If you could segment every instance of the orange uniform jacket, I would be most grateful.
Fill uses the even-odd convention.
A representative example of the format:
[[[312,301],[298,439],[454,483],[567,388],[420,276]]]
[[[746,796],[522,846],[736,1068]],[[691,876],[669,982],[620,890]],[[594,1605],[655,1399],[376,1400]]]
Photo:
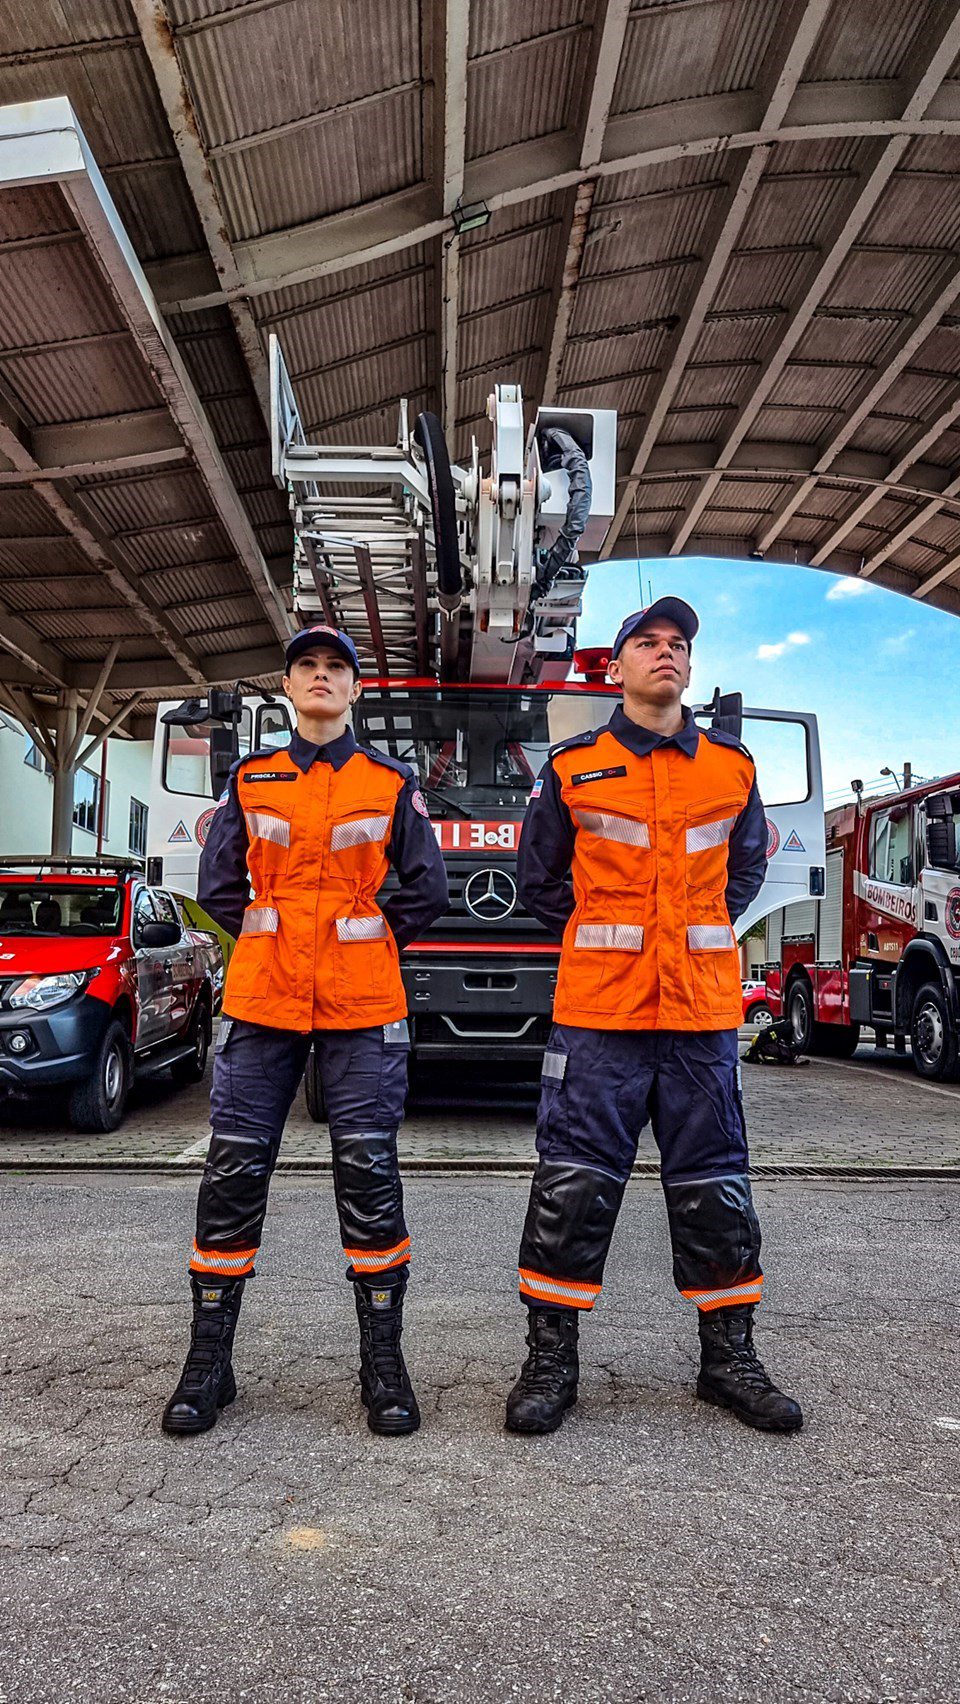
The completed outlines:
[[[394,1022],[406,1016],[407,1006],[397,951],[447,908],[447,887],[443,862],[416,779],[406,765],[358,744],[350,730],[326,746],[316,747],[295,734],[288,749],[255,752],[235,765],[211,826],[201,859],[197,899],[212,918],[237,939],[226,981],[223,1011],[231,1017],[292,1031],[363,1028]],[[391,865],[400,884],[381,909],[378,894]]]
[[[564,938],[553,1013],[557,1023],[591,1028],[708,1031],[735,1028],[742,1020],[741,970],[732,924],[760,889],[765,874],[767,831],[751,756],[734,738],[713,731],[699,732],[688,710],[679,735],[664,739],[631,722],[619,707],[608,727],[555,747],[530,800],[517,863],[520,897],[531,913]]]

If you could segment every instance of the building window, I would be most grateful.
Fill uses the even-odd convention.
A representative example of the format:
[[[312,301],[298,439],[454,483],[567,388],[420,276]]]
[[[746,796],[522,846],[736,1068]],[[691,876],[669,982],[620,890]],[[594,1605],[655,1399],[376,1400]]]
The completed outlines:
[[[130,804],[128,846],[131,853],[142,859],[146,857],[148,811],[148,806],[132,796]]]
[[[100,777],[91,771],[84,768],[77,771],[75,782],[73,817],[74,825],[94,835],[98,833],[98,824],[101,782]],[[103,838],[108,838],[109,783],[108,782],[104,800],[103,827]]]
[[[33,740],[27,737],[24,761],[26,765],[37,771],[48,775],[52,774],[52,768],[50,764],[43,756],[39,748]]]

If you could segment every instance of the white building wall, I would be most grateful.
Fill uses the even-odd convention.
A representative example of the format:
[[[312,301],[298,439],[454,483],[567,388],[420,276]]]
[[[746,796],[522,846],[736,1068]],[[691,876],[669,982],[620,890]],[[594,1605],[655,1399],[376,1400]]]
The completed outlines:
[[[24,762],[30,741],[21,726],[10,717],[0,714],[0,855],[40,855],[50,850],[53,785],[52,777]],[[108,855],[126,855],[129,851],[130,796],[148,804],[152,743],[111,739],[107,743],[108,808],[103,850]],[[74,825],[72,851],[79,855],[96,853],[96,835]],[[90,767],[99,775],[101,757],[99,752]]]

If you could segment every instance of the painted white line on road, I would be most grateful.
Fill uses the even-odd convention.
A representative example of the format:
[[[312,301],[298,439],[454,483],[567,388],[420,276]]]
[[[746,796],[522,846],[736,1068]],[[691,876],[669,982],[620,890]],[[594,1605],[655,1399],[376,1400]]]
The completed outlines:
[[[936,1419],[935,1424],[937,1428],[945,1431],[956,1432],[960,1432],[960,1418],[956,1418],[948,1416],[941,1416]]]
[[[889,1068],[872,1066],[868,1062],[840,1061],[813,1055],[815,1063],[828,1065],[840,1069],[862,1074],[866,1073],[888,1082],[893,1081],[955,1101],[960,1100],[960,1088],[954,1089],[945,1088],[932,1083],[913,1072],[891,1072]]]
[[[193,1159],[205,1155],[208,1149],[210,1140],[210,1133],[192,1144],[172,1158],[171,1164],[186,1163]]]

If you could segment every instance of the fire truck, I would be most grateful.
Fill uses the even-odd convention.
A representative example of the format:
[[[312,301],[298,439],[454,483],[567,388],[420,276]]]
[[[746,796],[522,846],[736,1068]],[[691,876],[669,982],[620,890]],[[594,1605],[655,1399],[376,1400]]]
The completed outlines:
[[[890,795],[852,802],[827,813],[825,895],[767,914],[766,998],[774,1016],[787,1015],[801,1051],[847,1058],[857,1049],[863,1027],[872,1027],[881,1046],[892,1036],[900,1052],[909,1040],[916,1069],[924,1078],[943,1079],[957,1075],[960,1035],[960,773]]]
[[[608,721],[617,698],[604,673],[609,654],[575,649],[588,560],[599,552],[615,509],[616,415],[612,410],[541,408],[527,427],[519,386],[498,385],[488,404],[492,441],[482,463],[475,440],[465,467],[453,464],[437,417],[422,413],[411,427],[402,403],[394,446],[308,444],[277,342],[270,350],[274,473],[290,495],[295,531],[294,608],[302,626],[321,621],[349,632],[359,648],[365,687],[353,714],[356,738],[410,764],[419,778],[448,870],[450,911],[402,955],[415,1061],[450,1055],[461,1061],[537,1061],[548,1033],[559,946],[519,904],[514,871],[526,800],[552,745]],[[189,902],[195,896],[198,855],[230,762],[247,751],[286,743],[291,731],[286,702],[237,684],[237,690],[161,707],[155,744],[148,868]],[[701,720],[740,733],[753,751],[769,802],[769,877],[740,931],[774,908],[818,891],[823,875],[823,808],[816,720],[808,714],[746,709],[737,695],[717,695],[695,711]]]

